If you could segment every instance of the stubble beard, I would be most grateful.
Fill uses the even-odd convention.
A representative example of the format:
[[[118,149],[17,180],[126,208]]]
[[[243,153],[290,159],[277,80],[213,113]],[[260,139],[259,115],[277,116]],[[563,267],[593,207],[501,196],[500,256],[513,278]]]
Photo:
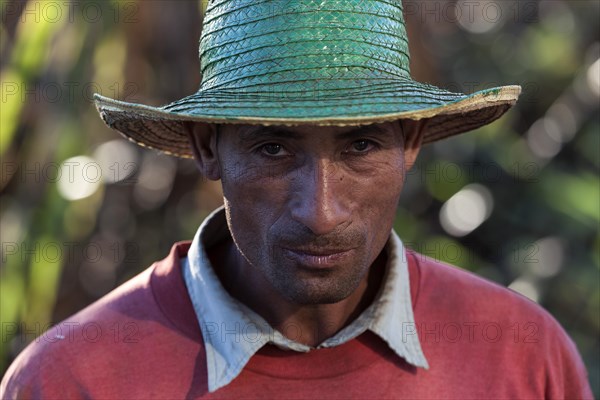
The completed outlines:
[[[347,298],[357,289],[369,270],[369,264],[365,257],[351,260],[349,264],[342,265],[323,271],[303,271],[300,266],[296,265],[290,260],[281,255],[276,257],[264,257],[259,268],[265,278],[278,293],[289,302],[300,305],[334,304]]]

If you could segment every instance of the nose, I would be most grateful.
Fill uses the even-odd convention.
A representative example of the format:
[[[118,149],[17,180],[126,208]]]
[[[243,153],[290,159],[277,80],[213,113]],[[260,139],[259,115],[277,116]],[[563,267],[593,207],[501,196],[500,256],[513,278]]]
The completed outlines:
[[[346,195],[349,191],[348,182],[344,180],[344,173],[329,160],[319,159],[300,170],[294,185],[291,201],[291,215],[294,220],[304,225],[316,235],[325,235],[346,224],[351,219]]]

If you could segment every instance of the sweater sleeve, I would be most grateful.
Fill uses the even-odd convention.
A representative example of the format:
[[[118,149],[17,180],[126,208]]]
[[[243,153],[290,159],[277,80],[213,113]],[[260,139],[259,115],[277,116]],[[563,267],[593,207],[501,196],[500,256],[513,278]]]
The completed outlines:
[[[547,362],[546,391],[545,398],[550,399],[594,399],[590,386],[587,372],[579,353],[575,345],[558,323],[552,320],[548,329],[554,331],[551,340],[547,341],[545,351],[547,355]]]
[[[44,335],[39,338],[17,357],[5,374],[0,385],[0,399],[60,399],[87,398],[86,394],[77,385],[77,380],[71,374],[71,370],[60,355],[62,343],[48,342],[46,338],[51,336]]]

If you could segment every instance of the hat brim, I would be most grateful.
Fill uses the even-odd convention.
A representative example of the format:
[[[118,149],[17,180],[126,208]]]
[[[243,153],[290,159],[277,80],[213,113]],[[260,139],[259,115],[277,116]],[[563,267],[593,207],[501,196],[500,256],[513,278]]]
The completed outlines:
[[[365,125],[403,119],[428,120],[423,142],[425,144],[479,128],[496,120],[515,104],[521,92],[521,86],[506,86],[484,90],[468,95],[449,92],[429,85],[407,80],[376,85],[372,82],[358,83],[354,89],[300,93],[281,93],[260,91],[239,93],[213,93],[200,91],[192,95],[162,107],[154,107],[115,100],[98,95],[94,96],[96,106],[106,124],[137,144],[179,157],[192,158],[193,154],[188,137],[187,121],[212,124],[243,124],[266,125],[317,125],[342,126]]]

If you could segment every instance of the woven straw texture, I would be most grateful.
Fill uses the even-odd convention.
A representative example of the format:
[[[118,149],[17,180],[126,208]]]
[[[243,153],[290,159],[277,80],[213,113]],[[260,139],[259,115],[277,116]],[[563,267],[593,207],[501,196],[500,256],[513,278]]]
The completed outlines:
[[[202,83],[198,92],[161,108],[121,102],[96,95],[96,104],[105,122],[136,143],[181,157],[192,157],[185,121],[211,123],[347,125],[358,125],[389,121],[401,118],[428,119],[424,142],[431,142],[477,128],[496,120],[515,103],[520,93],[520,86],[510,86],[491,89],[468,95],[453,93],[411,80],[409,68],[409,51],[400,0],[214,0],[208,5],[200,45]]]

